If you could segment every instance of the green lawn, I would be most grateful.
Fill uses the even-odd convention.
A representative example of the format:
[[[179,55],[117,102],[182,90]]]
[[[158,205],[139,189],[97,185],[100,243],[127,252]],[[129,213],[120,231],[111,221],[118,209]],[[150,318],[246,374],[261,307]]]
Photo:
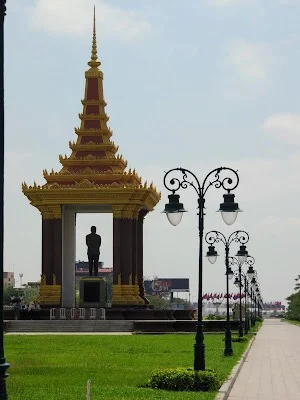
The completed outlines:
[[[191,399],[206,400],[215,398],[216,393],[169,392],[140,387],[147,383],[153,369],[173,367],[193,367],[193,353],[194,335],[167,334],[165,335],[97,336],[88,335],[82,336],[72,335],[68,336],[58,335],[5,335],[5,350],[7,362],[11,364],[7,385],[10,400],[63,400],[86,399],[86,381],[91,378],[91,400],[101,399],[110,400],[121,399],[140,400],[155,399],[159,400],[168,399]],[[205,335],[206,351],[206,367],[216,370],[222,382],[240,358],[248,343],[233,343],[234,357],[223,357],[223,335]]]

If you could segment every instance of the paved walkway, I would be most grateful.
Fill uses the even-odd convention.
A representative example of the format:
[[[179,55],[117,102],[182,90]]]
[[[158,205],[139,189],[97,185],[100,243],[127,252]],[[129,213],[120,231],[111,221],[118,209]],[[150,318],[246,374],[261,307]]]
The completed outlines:
[[[300,400],[300,327],[282,322],[277,319],[267,319],[258,333],[246,360],[229,395],[228,400]]]

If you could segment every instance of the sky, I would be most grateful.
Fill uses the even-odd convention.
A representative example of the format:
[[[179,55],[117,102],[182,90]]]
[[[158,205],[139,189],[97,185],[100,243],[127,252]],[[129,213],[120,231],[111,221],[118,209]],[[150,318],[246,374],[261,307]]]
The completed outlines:
[[[196,301],[198,290],[198,250],[197,195],[191,188],[180,191],[182,201],[187,211],[178,227],[171,226],[162,212],[169,193],[163,186],[164,173],[172,168],[181,167],[192,170],[201,181],[214,168],[225,166],[238,170],[240,183],[234,194],[242,211],[234,225],[226,227],[217,211],[222,200],[223,190],[210,188],[206,196],[205,231],[218,230],[227,235],[241,228],[249,233],[248,251],[254,258],[262,295],[265,301],[283,301],[293,291],[294,279],[299,273],[300,210],[299,206],[300,136],[299,72],[300,66],[300,0],[127,0],[8,0],[5,24],[5,270],[24,274],[23,282],[38,280],[41,273],[41,215],[21,192],[21,182],[43,184],[43,168],[60,170],[58,154],[70,154],[68,142],[75,139],[74,127],[78,127],[85,82],[84,75],[90,55],[92,35],[93,4],[96,6],[98,53],[104,75],[104,92],[114,141],[131,168],[135,168],[144,181],[153,182],[161,193],[161,201],[144,221],[144,274],[146,278],[190,278],[191,301]],[[101,259],[107,268],[112,266],[112,215],[80,214],[77,219],[76,259],[86,260],[85,236],[93,223],[102,237]],[[203,292],[225,293],[224,248],[218,245],[219,259],[213,266],[204,259]],[[231,246],[231,254],[235,254],[239,246]]]

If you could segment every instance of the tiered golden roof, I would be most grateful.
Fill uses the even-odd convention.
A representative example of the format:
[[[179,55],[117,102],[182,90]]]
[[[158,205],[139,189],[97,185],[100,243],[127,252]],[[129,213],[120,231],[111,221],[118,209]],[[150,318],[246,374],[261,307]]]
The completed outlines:
[[[98,60],[97,51],[95,13],[94,13],[93,36],[91,58],[88,64],[90,68],[85,73],[85,95],[82,101],[83,111],[79,115],[80,121],[80,127],[74,129],[78,139],[69,143],[71,155],[58,156],[62,167],[59,172],[43,170],[43,175],[46,181],[45,185],[39,186],[34,182],[34,186],[29,186],[25,183],[22,184],[23,193],[28,197],[32,204],[42,212],[43,216],[50,213],[51,207],[56,209],[52,217],[57,219],[57,206],[65,204],[102,204],[119,205],[118,210],[121,217],[122,204],[127,211],[129,207],[135,213],[142,209],[152,210],[159,200],[160,196],[153,184],[147,187],[147,183],[142,184],[142,180],[135,170],[130,169],[126,172],[127,162],[122,156],[117,154],[118,148],[111,139],[112,132],[107,125],[109,118],[105,112],[106,103],[103,94],[103,74],[99,67],[102,63]]]

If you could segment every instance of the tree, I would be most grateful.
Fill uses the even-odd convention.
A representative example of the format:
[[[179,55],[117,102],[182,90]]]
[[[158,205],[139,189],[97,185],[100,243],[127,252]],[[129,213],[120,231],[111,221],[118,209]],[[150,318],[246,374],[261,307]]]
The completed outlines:
[[[19,288],[15,288],[11,285],[8,285],[4,287],[3,294],[3,304],[6,305],[12,305],[11,300],[11,298],[16,297],[21,297],[21,291]]]
[[[39,293],[39,288],[33,288],[29,286],[26,285],[21,288],[13,288],[13,286],[9,285],[8,285],[4,287],[3,296],[3,304],[6,305],[11,305],[11,299],[12,297],[16,297],[21,298],[22,302],[27,305],[31,302],[33,302],[37,300]]]
[[[287,310],[286,315],[287,318],[293,320],[299,320],[300,322],[300,291],[298,292],[293,294],[286,298],[288,299],[286,299],[288,302],[288,306]]]
[[[158,295],[146,295],[150,305],[152,305],[157,309],[169,309],[171,308],[171,304],[170,297],[169,293],[162,293]],[[173,305],[181,306],[185,309],[191,309],[192,307],[191,303],[188,301],[184,299],[180,298],[173,298]]]
[[[300,275],[298,275],[297,278],[295,278],[296,283],[295,286],[294,290],[296,291],[300,291]]]
[[[39,288],[35,287],[31,287],[26,285],[22,289],[22,300],[24,304],[29,305],[30,302],[34,302],[38,300],[37,299],[39,295]]]

